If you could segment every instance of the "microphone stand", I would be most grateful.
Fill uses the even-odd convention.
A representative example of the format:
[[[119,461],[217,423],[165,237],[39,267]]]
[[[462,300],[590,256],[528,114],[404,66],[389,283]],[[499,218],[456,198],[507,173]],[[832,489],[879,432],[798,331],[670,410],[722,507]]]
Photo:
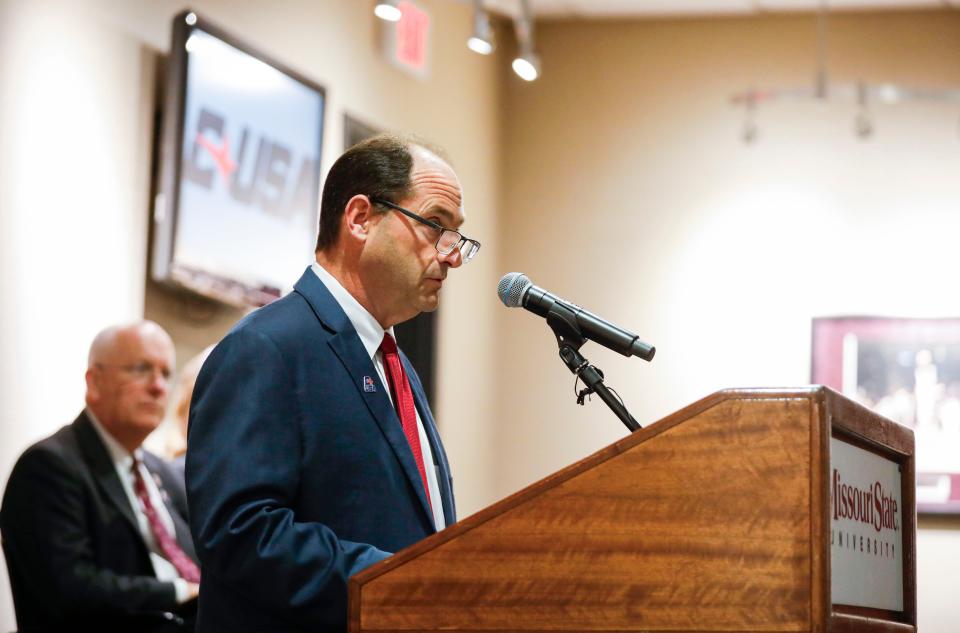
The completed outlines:
[[[578,394],[578,404],[583,404],[583,397],[595,392],[632,433],[642,427],[632,416],[621,401],[611,393],[610,389],[604,385],[603,372],[589,363],[579,351],[587,339],[583,336],[576,321],[576,315],[557,301],[549,311],[546,317],[547,322],[556,335],[560,357],[569,369],[584,382],[586,388]]]

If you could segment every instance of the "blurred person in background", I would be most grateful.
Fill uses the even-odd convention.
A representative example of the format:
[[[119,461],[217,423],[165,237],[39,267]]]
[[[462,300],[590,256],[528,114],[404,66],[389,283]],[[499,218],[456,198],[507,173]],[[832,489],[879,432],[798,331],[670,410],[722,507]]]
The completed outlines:
[[[7,484],[0,510],[0,527],[20,633],[44,631],[191,631],[200,574],[187,523],[186,497],[182,478],[160,458],[140,448],[143,441],[163,420],[175,351],[169,335],[156,323],[146,321],[108,328],[98,334],[90,347],[86,377],[86,407],[73,422],[27,449],[16,462]]]
[[[213,349],[212,344],[187,361],[177,373],[177,379],[171,394],[171,405],[166,418],[156,431],[144,442],[144,446],[148,447],[171,462],[182,478],[184,474],[189,412],[193,391],[200,368]]]

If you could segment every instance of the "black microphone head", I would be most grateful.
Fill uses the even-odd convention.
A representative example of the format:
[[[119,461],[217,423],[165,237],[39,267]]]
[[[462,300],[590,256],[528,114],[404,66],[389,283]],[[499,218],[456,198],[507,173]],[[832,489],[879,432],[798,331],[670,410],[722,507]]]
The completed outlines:
[[[498,284],[498,295],[503,304],[508,307],[522,307],[523,298],[526,293],[533,284],[523,273],[515,272],[504,274]]]

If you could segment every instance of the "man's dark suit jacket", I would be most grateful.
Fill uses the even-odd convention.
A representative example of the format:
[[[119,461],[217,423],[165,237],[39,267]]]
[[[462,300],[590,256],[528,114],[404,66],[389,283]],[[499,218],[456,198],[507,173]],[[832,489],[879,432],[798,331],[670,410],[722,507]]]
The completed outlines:
[[[155,576],[137,521],[105,445],[84,412],[71,424],[27,449],[17,462],[9,478],[0,511],[0,526],[19,628],[22,633],[37,631],[141,631],[163,621],[161,614],[178,610],[173,583],[159,581]],[[182,482],[162,460],[144,450],[143,464],[156,478],[175,526],[177,540],[187,554],[196,559],[186,519],[186,498]]]
[[[203,568],[197,632],[292,631],[335,631],[344,629],[347,609],[347,581],[350,575],[435,532],[434,523],[415,462],[396,413],[370,359],[347,315],[309,267],[289,295],[245,317],[217,347],[204,364],[194,391],[190,418],[186,473],[193,534]],[[405,356],[403,362],[432,449],[447,525],[455,521],[451,479],[446,457],[420,382]]]

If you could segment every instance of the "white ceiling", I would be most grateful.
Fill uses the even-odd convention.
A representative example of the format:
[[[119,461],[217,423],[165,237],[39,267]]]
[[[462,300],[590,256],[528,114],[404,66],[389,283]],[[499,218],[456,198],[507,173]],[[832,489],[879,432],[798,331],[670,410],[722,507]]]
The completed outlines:
[[[779,12],[816,11],[820,6],[822,0],[529,0],[532,12],[536,18],[578,18],[591,19],[637,17],[732,15],[750,15]],[[826,5],[830,11],[906,9],[960,8],[960,0],[827,0]],[[485,0],[486,7],[495,12],[506,15],[516,15],[521,0]]]

